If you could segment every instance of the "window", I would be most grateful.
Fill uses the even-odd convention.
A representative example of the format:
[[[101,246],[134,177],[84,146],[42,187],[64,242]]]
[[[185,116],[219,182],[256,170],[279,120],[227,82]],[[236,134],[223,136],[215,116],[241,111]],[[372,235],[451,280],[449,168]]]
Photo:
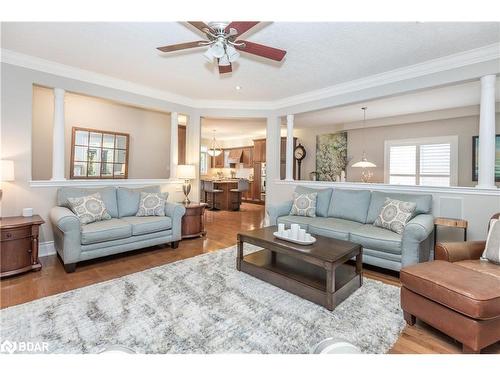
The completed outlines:
[[[385,182],[390,184],[405,185],[442,186],[450,186],[457,185],[457,152],[458,136],[452,136],[448,137],[443,137],[385,141],[385,154],[386,164],[385,173]]]
[[[70,177],[73,179],[124,179],[128,178],[128,159],[129,135],[124,133],[108,132],[103,132],[98,130],[73,127],[72,132],[71,164]]]
[[[208,174],[208,162],[209,158],[207,152],[207,148],[206,146],[202,146],[201,148],[200,159],[200,175],[204,175]]]

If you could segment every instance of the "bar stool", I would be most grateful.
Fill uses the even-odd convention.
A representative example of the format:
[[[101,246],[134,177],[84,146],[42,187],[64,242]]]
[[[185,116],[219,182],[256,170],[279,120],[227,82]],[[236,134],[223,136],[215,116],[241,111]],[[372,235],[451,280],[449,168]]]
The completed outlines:
[[[231,202],[234,210],[239,210],[240,208],[241,203],[242,193],[247,192],[249,189],[249,180],[245,179],[239,179],[238,182],[238,187],[235,189],[231,189],[230,192],[232,193],[236,193],[237,200],[236,201],[232,200]],[[232,194],[233,197],[236,194]],[[236,204],[236,208],[234,208],[235,206]]]
[[[216,206],[216,195],[224,192],[222,191],[224,190],[217,189],[215,188],[214,183],[213,181],[204,181],[205,202],[208,203],[206,197],[207,197],[207,193],[212,194],[212,206],[208,209],[211,210],[219,210]]]

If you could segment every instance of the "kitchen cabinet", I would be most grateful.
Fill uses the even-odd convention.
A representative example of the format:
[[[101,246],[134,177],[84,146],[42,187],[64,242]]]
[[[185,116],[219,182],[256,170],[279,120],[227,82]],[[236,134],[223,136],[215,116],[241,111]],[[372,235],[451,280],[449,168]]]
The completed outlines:
[[[259,140],[254,140],[254,144],[253,159],[254,162],[265,162],[266,160],[266,140],[264,139],[257,139]]]
[[[247,147],[242,149],[242,163],[244,168],[253,168],[253,147]]]
[[[212,167],[215,168],[224,168],[224,152],[221,153],[221,154],[215,157],[212,157]]]

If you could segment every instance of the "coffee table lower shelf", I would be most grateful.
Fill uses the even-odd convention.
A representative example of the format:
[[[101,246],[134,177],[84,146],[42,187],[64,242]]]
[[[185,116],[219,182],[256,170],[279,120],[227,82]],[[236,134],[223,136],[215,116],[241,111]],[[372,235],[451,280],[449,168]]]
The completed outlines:
[[[239,270],[310,301],[323,306],[329,310],[333,309],[362,285],[362,273],[358,271],[355,264],[345,263],[338,265],[335,269],[335,281],[332,286],[332,291],[327,291],[327,270],[318,266],[304,262],[299,259],[289,256],[271,251],[267,249],[263,249],[244,256],[239,263]]]

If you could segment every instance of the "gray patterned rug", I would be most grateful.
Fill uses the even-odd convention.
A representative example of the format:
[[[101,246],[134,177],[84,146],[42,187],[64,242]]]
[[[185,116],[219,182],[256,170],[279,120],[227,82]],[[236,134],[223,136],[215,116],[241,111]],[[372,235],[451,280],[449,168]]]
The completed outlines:
[[[48,353],[96,353],[111,345],[121,345],[142,353],[308,353],[314,345],[326,338],[333,337],[349,341],[366,353],[385,353],[392,347],[405,325],[399,305],[399,288],[365,278],[364,285],[332,312],[234,269],[236,248],[228,248],[79,289],[1,310],[0,340],[42,342],[48,343]]]

